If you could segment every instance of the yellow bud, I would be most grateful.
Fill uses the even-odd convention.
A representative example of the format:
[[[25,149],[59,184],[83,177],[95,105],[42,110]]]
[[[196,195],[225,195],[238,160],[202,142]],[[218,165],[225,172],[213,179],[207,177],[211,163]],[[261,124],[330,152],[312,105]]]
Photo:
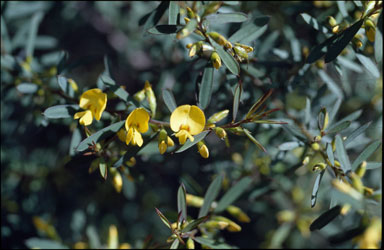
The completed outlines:
[[[185,23],[187,24],[190,20],[188,17],[184,17]]]
[[[224,222],[228,223],[228,226],[226,228],[228,231],[233,232],[237,232],[241,231],[241,229],[240,225],[237,224],[231,220],[225,217],[221,216],[212,216],[212,220]]]
[[[227,133],[226,132],[223,128],[219,127],[215,127],[217,128],[214,128],[216,134],[219,138],[223,140],[227,137]]]
[[[340,25],[337,25],[333,27],[332,30],[333,33],[336,34],[338,33],[340,29]]]
[[[345,215],[348,213],[351,207],[351,205],[350,204],[346,204],[344,205],[343,205],[341,209],[340,214]]]
[[[325,65],[325,63],[323,59],[320,59],[315,62],[315,66],[320,69],[324,69]]]
[[[76,242],[73,247],[75,249],[86,249],[88,248],[87,243],[79,241],[80,242]]]
[[[233,46],[232,45],[229,41],[226,41],[226,43],[224,45],[225,48],[228,49],[232,49]]]
[[[316,151],[319,151],[320,149],[320,145],[316,142],[311,144],[311,148]]]
[[[188,239],[186,243],[187,249],[195,249],[195,246],[194,242],[192,238],[188,238]]]
[[[226,211],[228,212],[234,217],[241,222],[249,223],[251,221],[249,217],[238,207],[231,205],[227,207]]]
[[[216,12],[220,7],[222,3],[223,2],[218,1],[214,1],[210,3],[211,4],[206,5],[206,7],[204,11],[203,16],[205,16]]]
[[[78,91],[78,86],[74,80],[72,79],[67,79],[68,83],[71,85],[72,89],[76,92]]]
[[[326,164],[321,162],[322,163],[316,163],[318,164],[314,165],[312,170],[315,172],[316,171],[321,171],[325,169],[326,169],[327,165]]]
[[[302,54],[305,59],[308,57],[309,53],[310,52],[308,47],[307,46],[303,46],[305,47],[302,47]]]
[[[122,177],[120,173],[121,172],[116,171],[116,172],[113,178],[113,185],[116,191],[119,193],[121,192],[123,186],[123,182]]]
[[[120,243],[119,249],[130,249],[133,247],[128,243],[122,243],[121,245]]]
[[[369,188],[364,186],[364,195],[367,196],[372,196],[374,192],[372,188]]]
[[[279,222],[279,223],[290,222],[294,220],[296,215],[295,215],[294,211],[288,210],[283,210],[279,212],[278,211],[277,218]]]
[[[197,143],[198,150],[200,154],[203,158],[208,158],[209,156],[209,151],[207,147],[204,143],[205,142],[201,141]]]
[[[362,198],[362,197],[361,193],[360,193],[353,188],[352,187],[352,186],[344,182],[340,181],[336,179],[333,179],[332,181],[332,185],[337,189],[340,191],[349,195],[357,200],[361,200]]]
[[[349,178],[350,177],[352,181],[352,185],[355,189],[361,193],[365,192],[364,191],[364,186],[361,180],[361,179],[356,173],[352,172],[349,174]]]
[[[303,159],[302,164],[304,165],[308,164],[310,160],[310,158],[311,157],[307,156]]]
[[[359,39],[357,35],[355,35],[352,40],[352,44],[357,48],[363,47],[361,46],[363,45],[361,40]]]
[[[225,37],[220,34],[216,32],[211,32],[207,33],[208,35],[209,36],[218,43],[218,44],[223,46],[228,43],[228,42]]]
[[[356,172],[357,175],[361,178],[365,175],[367,163],[366,161],[363,161],[358,167],[355,172]]]
[[[333,27],[337,25],[337,22],[334,17],[330,16],[328,16],[327,19],[327,25],[332,28]]]
[[[190,206],[197,207],[201,207],[203,205],[204,199],[200,197],[194,195],[188,194],[186,194],[186,201],[189,207]]]
[[[371,19],[367,18],[365,21],[364,26],[365,24],[365,32],[367,37],[370,42],[374,42],[375,38],[376,29],[376,25],[374,23]]]
[[[133,98],[137,101],[140,102],[144,100],[145,98],[145,90],[143,89],[134,94]]]
[[[238,126],[238,127],[227,128],[229,129],[227,130],[234,134],[237,135],[244,135],[244,132],[242,128]]]
[[[313,140],[315,142],[320,142],[322,138],[322,136],[318,135],[314,137]]]
[[[229,224],[228,222],[218,221],[214,221],[210,220],[212,221],[208,221],[204,223],[204,227],[205,227],[210,230],[215,230],[217,229],[222,230],[226,228]]]
[[[216,113],[209,117],[209,120],[208,118],[207,123],[216,123],[220,121],[226,117],[227,117],[227,116],[229,112],[229,111],[227,108],[226,110],[220,111]]]
[[[237,46],[235,46],[234,49],[235,52],[238,60],[241,62],[244,60],[247,60],[248,59],[248,55],[246,51],[246,50],[241,47]]]
[[[189,7],[185,8],[187,9],[187,14],[188,18],[195,18],[196,16],[194,11]]]
[[[196,53],[197,45],[195,44],[194,43],[190,49],[189,53],[189,57],[193,57]]]
[[[174,146],[174,142],[168,135],[167,137],[167,146],[170,147]]]
[[[238,43],[235,43],[235,46],[240,47],[245,50],[246,53],[249,53],[253,51],[253,48],[250,46]]]
[[[159,142],[158,146],[160,154],[164,154],[166,152],[167,148],[167,143],[166,145],[165,141],[160,141],[162,142]]]
[[[214,67],[214,68],[219,69],[221,66],[221,60],[217,52],[215,50],[211,55],[211,61]]]
[[[118,231],[115,225],[111,225],[109,228],[108,246],[109,249],[117,249],[118,247]]]
[[[186,45],[186,48],[190,49],[194,44],[195,43],[190,43]]]
[[[151,110],[152,116],[153,117],[155,117],[156,109],[157,106],[156,99],[155,95],[153,91],[150,83],[148,82],[150,81],[146,81],[145,84],[145,88],[144,86],[146,97],[147,95],[147,100],[149,104]]]
[[[133,167],[136,163],[136,159],[133,157],[132,157],[127,161],[125,162],[128,167]]]

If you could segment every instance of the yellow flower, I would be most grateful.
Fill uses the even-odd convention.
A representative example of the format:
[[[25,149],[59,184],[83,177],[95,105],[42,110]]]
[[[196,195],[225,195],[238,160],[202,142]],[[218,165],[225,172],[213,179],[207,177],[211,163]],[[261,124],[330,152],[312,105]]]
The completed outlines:
[[[130,142],[133,145],[137,145],[141,147],[143,143],[143,139],[142,138],[141,133],[145,133],[148,129],[148,124],[150,117],[147,111],[143,108],[135,108],[137,109],[133,110],[127,118],[125,123],[125,127],[127,131],[126,143],[128,146]]]
[[[179,142],[182,146],[185,143],[187,138],[194,142],[194,137],[191,135],[196,135],[203,131],[205,124],[205,116],[202,110],[198,107],[194,105],[183,105],[176,108],[172,113],[170,119],[170,126],[173,131],[176,132],[175,136],[179,138]]]
[[[79,112],[78,112],[74,115],[74,119],[79,119],[80,117],[80,124],[86,126],[91,125],[94,117],[96,120],[100,120],[103,111],[105,110],[107,102],[107,95],[104,93],[99,89],[95,88],[96,89],[90,89],[83,93],[80,97],[80,102],[79,104],[80,108],[85,109],[85,111]]]

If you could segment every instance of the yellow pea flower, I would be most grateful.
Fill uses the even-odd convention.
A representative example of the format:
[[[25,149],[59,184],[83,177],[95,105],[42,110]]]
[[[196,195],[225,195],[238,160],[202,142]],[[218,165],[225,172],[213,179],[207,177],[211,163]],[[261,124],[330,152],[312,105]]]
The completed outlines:
[[[173,131],[176,132],[175,137],[179,138],[179,142],[182,146],[186,141],[188,137],[193,142],[195,138],[191,135],[196,135],[203,131],[205,124],[205,116],[203,111],[198,107],[194,105],[183,105],[176,108],[172,113],[170,119],[170,126]]]
[[[79,104],[80,108],[85,109],[85,111],[78,112],[74,114],[74,119],[79,119],[80,117],[80,124],[86,126],[91,125],[94,117],[96,120],[100,120],[102,114],[106,107],[107,101],[107,95],[104,93],[99,89],[95,88],[96,89],[90,89],[83,93],[80,97],[80,102]]]
[[[126,143],[128,146],[130,142],[133,145],[137,145],[141,147],[143,143],[143,139],[142,138],[141,133],[145,133],[148,129],[148,124],[150,117],[147,111],[143,108],[137,108],[131,112],[127,118],[125,123],[125,127],[127,131]]]

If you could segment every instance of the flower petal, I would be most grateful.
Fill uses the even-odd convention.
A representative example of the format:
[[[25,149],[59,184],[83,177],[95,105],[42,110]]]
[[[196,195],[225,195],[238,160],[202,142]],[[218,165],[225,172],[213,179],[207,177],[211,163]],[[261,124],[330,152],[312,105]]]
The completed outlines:
[[[131,141],[133,137],[133,128],[129,128],[128,130],[127,128],[128,132],[126,138],[126,143],[128,146]]]
[[[133,110],[127,118],[126,121],[125,126],[128,131],[128,128],[133,126],[137,127],[140,133],[145,133],[148,129],[148,124],[150,117],[147,111],[143,108],[138,108],[134,110]]]
[[[95,88],[96,89],[91,89],[86,91],[81,95],[80,100],[79,106],[84,109],[88,109],[91,110],[96,120],[100,120],[103,111],[105,110],[107,102],[107,95],[104,93],[99,89]]]
[[[172,113],[170,119],[170,125],[171,129],[175,132],[177,132],[180,130],[180,126],[182,125],[186,125],[187,123],[190,110],[191,106],[189,105],[184,105],[177,107]]]
[[[205,116],[203,111],[198,107],[194,105],[192,105],[190,109],[190,110],[187,123],[190,129],[190,131],[189,129],[190,134],[194,135],[198,134],[203,131],[203,130],[205,126]]]
[[[92,112],[90,110],[86,110],[84,113],[84,114],[80,119],[80,124],[86,126],[90,125],[91,124],[92,124],[93,119]]]
[[[139,146],[140,147],[141,147],[143,143],[143,139],[141,134],[140,134],[138,130],[134,129],[133,136],[133,140],[134,144]]]

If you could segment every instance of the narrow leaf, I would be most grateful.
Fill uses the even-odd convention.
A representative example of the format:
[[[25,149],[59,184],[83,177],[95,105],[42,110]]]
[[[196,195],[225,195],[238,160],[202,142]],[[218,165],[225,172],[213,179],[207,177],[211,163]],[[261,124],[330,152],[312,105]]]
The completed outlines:
[[[337,40],[338,35],[335,35],[327,39],[322,43],[314,47],[311,51],[306,60],[306,63],[309,64],[313,63],[319,59],[326,54],[327,50],[327,48],[336,38]]]
[[[204,110],[209,105],[212,93],[213,79],[214,70],[212,66],[213,65],[207,65],[209,66],[205,67],[201,83],[199,93],[199,106]]]
[[[244,128],[243,130],[248,138],[262,150],[267,153],[266,149],[262,146],[262,144],[255,139],[248,130]]]
[[[204,197],[204,201],[202,206],[200,209],[198,217],[200,217],[199,218],[207,215],[211,206],[212,202],[215,200],[219,193],[221,186],[223,178],[223,176],[222,175],[218,175],[212,182],[209,186],[207,191]]]
[[[78,105],[55,105],[57,106],[53,106],[46,109],[43,114],[46,118],[52,119],[65,118],[73,117],[74,114],[80,109]]]
[[[339,134],[337,135],[336,136],[336,153],[340,162],[342,170],[346,175],[350,170],[351,172],[351,165],[343,143],[343,141]]]
[[[252,181],[252,177],[244,177],[226,192],[225,194],[220,200],[217,205],[217,206],[214,211],[218,213],[222,212],[223,211],[237,199],[238,199],[243,192],[248,188]]]
[[[218,13],[209,15],[205,18],[211,23],[216,24],[232,23],[236,23],[243,22],[248,20],[248,16],[246,14],[239,12],[237,13]]]
[[[316,203],[317,197],[318,192],[322,178],[325,172],[325,170],[324,170],[320,172],[316,178],[313,188],[311,198],[311,205],[312,209],[314,207]]]
[[[270,89],[270,90],[258,99],[256,103],[253,104],[253,105],[248,112],[246,116],[246,118],[250,117],[253,113],[255,113],[258,109],[269,97],[271,95],[273,91],[273,89]]]
[[[300,14],[300,15],[306,23],[310,25],[316,30],[320,31],[324,33],[328,33],[328,29],[325,27],[319,24],[316,19],[309,15],[305,13]]]
[[[351,121],[343,121],[343,122],[339,124],[335,124],[327,129],[325,132],[325,134],[328,134],[337,133],[349,127],[351,123]]]
[[[325,55],[325,63],[328,63],[332,61],[339,55],[352,39],[354,36],[358,31],[362,25],[364,21],[363,19],[358,21],[354,24],[345,30],[339,35],[337,40],[332,43],[329,47],[328,51]]]
[[[147,32],[152,34],[159,35],[165,35],[172,34],[176,33],[184,27],[181,25],[157,25],[147,30]]]
[[[372,142],[369,146],[365,148],[361,154],[356,158],[352,165],[352,169],[353,171],[356,170],[359,165],[365,160],[369,158],[380,146],[381,145],[381,141],[379,140]]]
[[[379,29],[376,29],[375,39],[374,46],[375,60],[377,64],[378,64],[382,62],[383,48],[383,35]]]
[[[324,213],[321,215],[314,221],[312,223],[310,226],[310,231],[318,230],[322,228],[332,221],[333,220],[340,214],[341,210],[341,206],[339,205],[337,205]]]
[[[107,165],[105,161],[104,161],[102,157],[99,164],[99,168],[101,176],[106,180],[107,178]]]
[[[33,83],[21,83],[17,85],[16,88],[18,91],[24,94],[31,94],[35,93],[38,89],[38,85],[37,85]]]
[[[68,247],[56,241],[52,240],[37,238],[30,238],[25,241],[25,244],[28,248],[33,249],[69,249]]]
[[[326,150],[327,154],[329,160],[333,167],[335,165],[334,160],[334,156],[332,146],[332,144],[328,143],[327,144]]]
[[[244,43],[251,42],[261,35],[266,31],[268,22],[269,22],[270,17],[268,16],[258,16],[253,19],[250,23],[244,25],[241,29],[237,30],[234,34],[232,34],[228,40],[233,43],[236,42],[240,42]]]
[[[178,213],[182,212],[181,213],[180,222],[187,219],[187,213],[186,196],[186,191],[184,186],[182,182],[178,190],[177,201],[178,209]]]
[[[178,249],[179,243],[179,239],[176,238],[172,243],[170,247],[170,249]]]
[[[318,73],[321,79],[325,82],[329,89],[330,90],[339,98],[341,98],[343,97],[343,93],[339,86],[335,83],[333,79],[323,70],[319,70]]]
[[[35,44],[38,28],[40,23],[43,18],[43,12],[39,11],[34,14],[30,23],[30,26],[28,38],[26,45],[26,54],[31,57],[33,56]]]
[[[367,162],[366,170],[367,169],[368,171],[368,169],[370,170],[380,168],[382,165],[382,163],[378,162]]]
[[[294,149],[298,147],[303,145],[303,144],[297,141],[290,141],[292,142],[287,142],[283,143],[278,146],[278,149],[282,151],[289,151]]]
[[[180,8],[177,1],[170,1],[169,4],[169,11],[168,20],[168,24],[173,25],[175,25],[179,23],[179,14]]]
[[[188,141],[175,152],[178,153],[179,153],[184,151],[196,144],[200,141],[204,139],[210,131],[204,131],[198,134],[199,135],[194,136],[194,140],[192,143],[190,140],[186,140]]]
[[[344,142],[344,144],[345,146],[349,144],[351,142],[357,137],[361,134],[370,126],[372,122],[369,122],[364,125],[358,128],[351,133]]]
[[[236,119],[237,114],[241,97],[242,91],[242,85],[239,83],[238,83],[235,89],[233,103],[233,120],[231,121],[235,121]]]
[[[172,228],[171,224],[167,218],[162,214],[160,210],[155,207],[156,212],[162,221],[166,226],[172,230]]]
[[[177,107],[175,99],[173,94],[171,90],[169,89],[163,89],[162,92],[163,100],[170,112],[173,112]]]
[[[180,231],[183,233],[185,233],[190,231],[194,229],[200,224],[207,220],[209,217],[208,215],[197,219],[190,222],[189,222],[187,226]]]
[[[361,62],[361,63],[368,71],[370,73],[376,78],[378,78],[380,77],[380,73],[377,66],[376,65],[370,58],[361,54],[356,54],[357,59]]]
[[[82,141],[78,146],[77,145],[76,151],[79,152],[86,150],[92,143],[93,142],[97,143],[99,141],[111,135],[112,134],[117,133],[118,130],[124,125],[125,121],[120,121],[104,128],[98,131]]]

